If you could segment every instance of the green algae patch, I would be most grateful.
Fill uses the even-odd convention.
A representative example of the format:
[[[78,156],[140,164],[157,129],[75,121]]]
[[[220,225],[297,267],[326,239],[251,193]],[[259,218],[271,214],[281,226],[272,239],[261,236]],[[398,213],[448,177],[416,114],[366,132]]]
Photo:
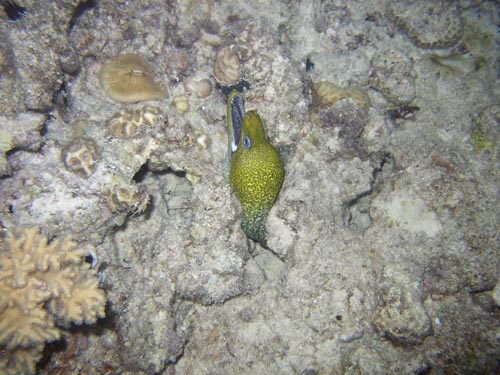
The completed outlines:
[[[483,111],[473,123],[470,141],[473,146],[475,153],[478,154],[488,153],[491,158],[496,158],[498,154],[498,149],[500,146],[499,139],[500,141],[500,106],[494,105]]]
[[[14,138],[12,134],[3,130],[0,130],[0,151],[6,152],[13,148],[13,138]]]
[[[477,154],[481,154],[485,151],[490,152],[488,153],[493,154],[495,149],[493,140],[484,135],[478,127],[473,129],[471,137],[471,142],[474,148],[474,150]]]

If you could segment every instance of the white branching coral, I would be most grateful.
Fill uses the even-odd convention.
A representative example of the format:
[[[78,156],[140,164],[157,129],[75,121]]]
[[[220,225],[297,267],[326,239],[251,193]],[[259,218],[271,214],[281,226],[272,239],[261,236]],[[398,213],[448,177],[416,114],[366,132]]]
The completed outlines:
[[[62,325],[88,323],[94,323],[98,317],[104,317],[106,299],[102,290],[98,288],[98,281],[94,270],[84,262],[84,257],[88,255],[91,249],[87,246],[81,246],[69,239],[48,241],[46,237],[40,234],[37,228],[17,230],[0,239],[0,350],[4,352],[0,359],[0,374],[35,374],[35,363],[40,359],[44,344],[59,338],[62,332],[55,324]]]

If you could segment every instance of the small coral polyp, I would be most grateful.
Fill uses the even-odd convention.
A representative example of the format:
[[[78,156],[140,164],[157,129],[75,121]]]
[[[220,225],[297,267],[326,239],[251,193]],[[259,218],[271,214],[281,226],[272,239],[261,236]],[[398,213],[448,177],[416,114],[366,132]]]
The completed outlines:
[[[173,97],[173,104],[177,111],[181,114],[183,114],[188,112],[190,108],[189,102],[189,98],[185,95],[178,95]]]
[[[137,134],[141,127],[152,127],[157,121],[161,114],[159,107],[147,105],[138,110],[134,110],[122,111],[112,116],[108,121],[108,126],[111,133],[115,136],[121,138],[131,138]]]
[[[96,167],[99,157],[99,151],[95,142],[87,138],[75,138],[61,150],[61,157],[64,164],[69,170],[86,178],[92,175]]]

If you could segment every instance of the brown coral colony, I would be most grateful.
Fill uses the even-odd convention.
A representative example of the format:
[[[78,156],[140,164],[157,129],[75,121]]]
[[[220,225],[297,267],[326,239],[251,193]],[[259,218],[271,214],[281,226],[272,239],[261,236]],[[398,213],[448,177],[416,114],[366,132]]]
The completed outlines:
[[[155,106],[147,105],[142,108],[142,109],[123,111],[116,113],[109,119],[107,123],[110,131],[114,136],[122,138],[130,138],[137,134],[138,131],[142,128],[152,127],[157,121],[161,114],[160,108]]]
[[[94,141],[86,138],[75,138],[61,150],[61,157],[64,164],[69,170],[86,178],[90,176],[95,170],[99,156],[98,148]]]
[[[119,56],[104,65],[99,74],[99,80],[100,84],[107,96],[116,101],[121,102],[134,102],[150,100],[161,100],[165,95],[164,90],[160,83],[155,81],[152,67],[141,57],[135,54],[127,53]]]
[[[4,352],[0,357],[0,373],[15,374],[35,374],[35,363],[41,358],[44,344],[59,338],[62,333],[56,324],[65,326],[71,323],[94,323],[98,317],[103,317],[106,300],[104,293],[99,288],[95,269],[90,269],[83,259],[91,250],[86,246],[80,246],[68,238],[49,242],[45,236],[40,234],[38,228],[19,229],[7,234],[5,239],[0,239],[0,251],[2,255],[0,261],[0,346]]]

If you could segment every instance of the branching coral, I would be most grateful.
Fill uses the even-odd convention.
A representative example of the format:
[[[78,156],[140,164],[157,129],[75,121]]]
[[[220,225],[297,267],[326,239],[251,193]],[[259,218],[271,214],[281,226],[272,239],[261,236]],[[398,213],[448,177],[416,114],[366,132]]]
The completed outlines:
[[[40,234],[37,228],[18,230],[8,234],[5,239],[0,239],[0,348],[5,353],[0,358],[0,374],[34,374],[35,364],[40,358],[45,343],[58,339],[62,333],[56,324],[63,325],[87,323],[94,323],[98,317],[103,317],[106,300],[103,292],[98,289],[98,281],[93,270],[83,262],[84,257],[89,254],[90,248],[83,246],[79,246],[70,239],[48,241],[46,237]]]

